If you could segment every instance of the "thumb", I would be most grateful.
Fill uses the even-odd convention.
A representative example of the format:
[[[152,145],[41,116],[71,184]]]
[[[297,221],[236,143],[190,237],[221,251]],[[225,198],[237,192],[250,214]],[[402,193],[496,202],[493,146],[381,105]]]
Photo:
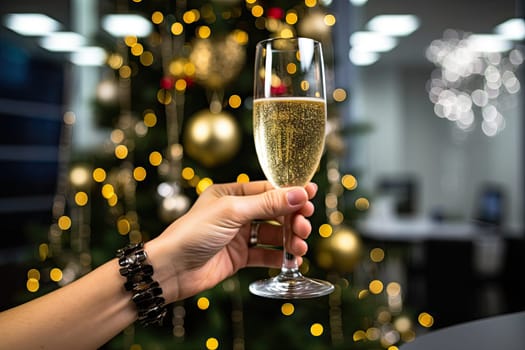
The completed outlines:
[[[293,213],[301,209],[308,202],[308,194],[303,187],[289,187],[270,190],[256,195],[239,197],[237,203],[239,206],[237,209],[242,221],[249,221],[257,219],[271,219]]]

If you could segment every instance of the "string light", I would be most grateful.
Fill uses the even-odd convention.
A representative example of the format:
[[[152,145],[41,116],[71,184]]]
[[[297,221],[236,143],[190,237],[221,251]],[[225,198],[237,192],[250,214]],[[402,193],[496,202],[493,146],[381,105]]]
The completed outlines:
[[[311,325],[310,329],[310,333],[314,336],[318,336],[322,335],[324,331],[324,327],[319,323],[315,323]]]
[[[369,284],[369,289],[371,293],[376,294],[380,294],[383,290],[383,283],[379,280],[372,280]]]
[[[236,182],[241,183],[248,183],[250,180],[249,176],[247,174],[243,173],[242,173],[238,175],[236,179]]]
[[[429,328],[433,326],[434,320],[433,316],[426,312],[423,312],[418,315],[418,321],[420,325],[426,328]]]
[[[201,310],[206,310],[209,308],[210,304],[210,302],[208,298],[204,297],[199,297],[197,301],[197,307]]]

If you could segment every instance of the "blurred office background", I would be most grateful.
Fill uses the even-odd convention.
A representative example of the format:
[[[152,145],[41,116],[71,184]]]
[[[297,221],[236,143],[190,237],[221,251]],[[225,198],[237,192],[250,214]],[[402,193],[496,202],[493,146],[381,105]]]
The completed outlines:
[[[206,183],[261,178],[251,141],[250,98],[254,43],[269,36],[300,35],[321,39],[325,50],[330,127],[327,139],[327,152],[316,179],[321,185],[311,242],[310,270],[338,283],[337,294],[318,304],[294,304],[306,323],[300,325],[288,320],[275,322],[275,339],[287,335],[291,348],[354,346],[361,348],[394,347],[430,330],[488,316],[523,310],[525,286],[521,257],[525,252],[523,228],[524,170],[523,42],[525,34],[523,1],[414,0],[250,1],[239,0],[179,1],[60,0],[46,3],[26,0],[3,2],[0,11],[0,211],[1,222],[0,269],[4,282],[0,297],[2,310],[73,280],[107,258],[133,234],[143,238],[159,233],[163,225],[180,215]],[[256,348],[263,338],[271,345],[274,337],[262,337],[250,326],[295,312],[286,304],[249,297],[245,282],[265,273],[257,270],[201,297],[221,306],[208,321],[217,335],[193,329],[206,306],[176,305],[173,310],[173,339],[191,346],[215,338],[224,347]],[[56,20],[54,31],[73,32],[75,41],[53,50],[42,33],[16,32],[13,14],[42,13]],[[190,121],[199,117],[210,124],[217,113],[234,131],[223,143],[225,154],[200,141]],[[122,196],[132,208],[116,209],[98,188],[112,181],[114,168],[129,175],[133,198]],[[112,14],[139,14],[152,32],[142,35],[112,33],[105,21]],[[235,43],[225,49],[219,39],[230,34]],[[49,274],[56,266],[61,275],[35,279],[35,274]],[[305,343],[299,334],[305,328],[314,341]],[[134,158],[114,152],[123,144]],[[385,297],[365,306],[366,295]],[[133,230],[135,216],[138,211],[141,227]],[[330,246],[338,235],[344,238],[338,247]],[[36,29],[37,18],[22,28]],[[349,312],[349,306],[363,309],[362,314]],[[264,308],[265,302],[277,311],[273,314]],[[263,315],[256,320],[248,316],[251,312]],[[203,69],[198,64],[212,55]],[[75,197],[80,191],[90,200]],[[392,28],[382,20],[395,20]],[[177,199],[169,204],[162,196]],[[95,54],[86,59],[81,52]],[[223,294],[236,296],[225,301]]]

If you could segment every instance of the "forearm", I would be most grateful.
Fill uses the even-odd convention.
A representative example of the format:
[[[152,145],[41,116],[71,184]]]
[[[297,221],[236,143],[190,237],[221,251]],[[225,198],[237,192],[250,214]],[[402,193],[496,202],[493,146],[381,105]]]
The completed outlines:
[[[3,348],[82,349],[96,349],[108,341],[137,318],[136,309],[131,299],[131,294],[123,289],[124,278],[120,276],[117,260],[112,260],[76,281],[53,292],[0,314],[0,337]]]

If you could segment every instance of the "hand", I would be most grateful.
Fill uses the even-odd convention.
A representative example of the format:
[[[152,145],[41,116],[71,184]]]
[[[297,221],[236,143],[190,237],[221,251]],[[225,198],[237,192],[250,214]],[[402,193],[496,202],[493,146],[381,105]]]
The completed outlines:
[[[300,258],[308,250],[305,240],[311,232],[311,223],[305,218],[312,215],[314,210],[313,204],[309,200],[317,193],[317,186],[312,183],[304,187],[292,187],[275,190],[268,181],[259,182],[213,185],[202,193],[189,212],[169,226],[160,236],[146,244],[146,249],[155,268],[155,279],[160,282],[167,302],[183,299],[215,285],[245,266],[255,266],[278,267],[282,263],[282,251],[256,247],[248,248],[250,225],[253,220],[277,220],[282,222],[284,215],[292,215],[291,224],[294,235],[292,241],[287,243],[287,250]],[[258,241],[263,244],[282,245],[282,227],[269,224],[261,224],[259,231]]]

